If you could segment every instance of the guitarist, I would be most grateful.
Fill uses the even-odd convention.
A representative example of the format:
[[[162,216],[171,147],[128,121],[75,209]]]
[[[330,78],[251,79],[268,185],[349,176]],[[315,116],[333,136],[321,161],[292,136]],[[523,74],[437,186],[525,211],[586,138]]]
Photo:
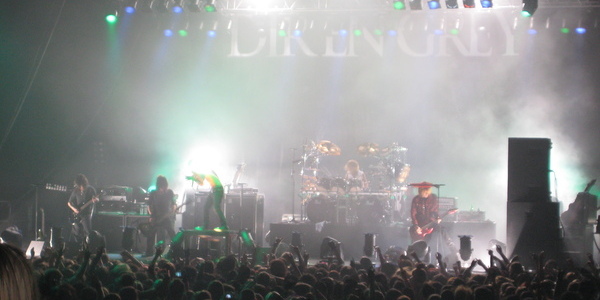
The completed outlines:
[[[72,230],[73,235],[77,238],[78,242],[81,241],[87,237],[91,229],[91,222],[94,205],[98,200],[96,191],[89,183],[87,177],[83,174],[78,174],[74,181],[74,189],[71,194],[67,204],[74,214],[75,216],[75,221]]]
[[[438,214],[438,200],[436,195],[432,193],[433,184],[426,182],[421,182],[421,183],[411,185],[418,188],[418,194],[412,199],[411,210],[411,215],[412,221],[411,234],[412,242],[423,240],[429,241],[433,232],[430,232],[421,228],[426,225],[433,222],[440,223],[441,221]],[[433,229],[435,230],[436,225]]]
[[[157,237],[159,241],[164,241],[171,240],[175,234],[174,227],[176,205],[174,192],[169,187],[167,179],[165,176],[159,175],[156,180],[156,190],[152,191],[149,196],[148,209],[151,217],[150,222],[151,225],[148,231],[147,240],[146,254],[153,255],[154,247]]]

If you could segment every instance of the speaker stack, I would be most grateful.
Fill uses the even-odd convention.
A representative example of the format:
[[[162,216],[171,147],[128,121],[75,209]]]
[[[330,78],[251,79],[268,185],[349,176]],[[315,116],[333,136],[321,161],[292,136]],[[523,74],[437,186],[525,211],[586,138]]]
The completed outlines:
[[[545,251],[547,258],[557,258],[562,251],[559,215],[559,204],[550,200],[549,168],[551,141],[545,138],[509,138],[508,165],[507,239],[508,253],[512,255],[519,255],[521,262],[532,268],[531,254]]]

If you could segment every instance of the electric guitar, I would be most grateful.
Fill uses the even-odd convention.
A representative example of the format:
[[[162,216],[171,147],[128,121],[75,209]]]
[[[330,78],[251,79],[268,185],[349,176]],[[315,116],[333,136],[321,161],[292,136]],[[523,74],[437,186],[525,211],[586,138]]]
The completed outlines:
[[[414,241],[423,240],[426,236],[432,233],[434,228],[437,223],[438,225],[438,220],[440,220],[449,215],[456,213],[459,210],[456,208],[452,208],[454,209],[449,209],[446,213],[442,214],[439,218],[421,227],[421,231],[420,235],[417,231],[418,226],[416,225],[411,226],[409,230],[410,235],[413,242]]]
[[[183,203],[175,208],[174,210],[167,214],[162,216],[159,218],[154,218],[150,221],[138,224],[137,228],[143,235],[147,237],[150,232],[151,229],[158,224],[163,221],[171,217],[182,207],[194,201],[194,199],[191,199]]]
[[[78,208],[78,213],[73,212],[72,219],[74,224],[75,223],[81,221],[82,217],[83,217],[83,213],[86,208],[91,205],[96,201],[98,201],[99,197],[96,195],[92,197],[93,198]]]

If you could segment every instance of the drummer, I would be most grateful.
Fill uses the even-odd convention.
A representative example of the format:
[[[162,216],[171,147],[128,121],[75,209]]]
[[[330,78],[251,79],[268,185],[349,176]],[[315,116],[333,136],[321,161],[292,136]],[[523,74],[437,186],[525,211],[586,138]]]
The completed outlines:
[[[349,160],[345,165],[345,169],[346,173],[344,178],[348,184],[348,192],[359,192],[368,189],[368,182],[365,174],[360,168],[358,161],[354,160]]]

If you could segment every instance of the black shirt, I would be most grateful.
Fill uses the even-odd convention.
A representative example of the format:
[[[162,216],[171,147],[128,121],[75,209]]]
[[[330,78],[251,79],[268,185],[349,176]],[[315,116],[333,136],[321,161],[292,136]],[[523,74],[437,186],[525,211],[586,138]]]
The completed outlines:
[[[172,211],[172,206],[175,205],[174,193],[170,188],[164,192],[159,190],[155,190],[150,193],[149,200],[148,204],[149,204],[151,211],[152,217],[157,218],[170,214]]]
[[[92,186],[88,185],[82,193],[79,188],[75,188],[71,194],[69,199],[69,203],[74,207],[80,210],[80,215],[91,215],[93,211],[94,204],[92,203],[86,207],[82,212],[80,208],[87,203],[92,200],[92,198],[96,196],[96,190]]]

